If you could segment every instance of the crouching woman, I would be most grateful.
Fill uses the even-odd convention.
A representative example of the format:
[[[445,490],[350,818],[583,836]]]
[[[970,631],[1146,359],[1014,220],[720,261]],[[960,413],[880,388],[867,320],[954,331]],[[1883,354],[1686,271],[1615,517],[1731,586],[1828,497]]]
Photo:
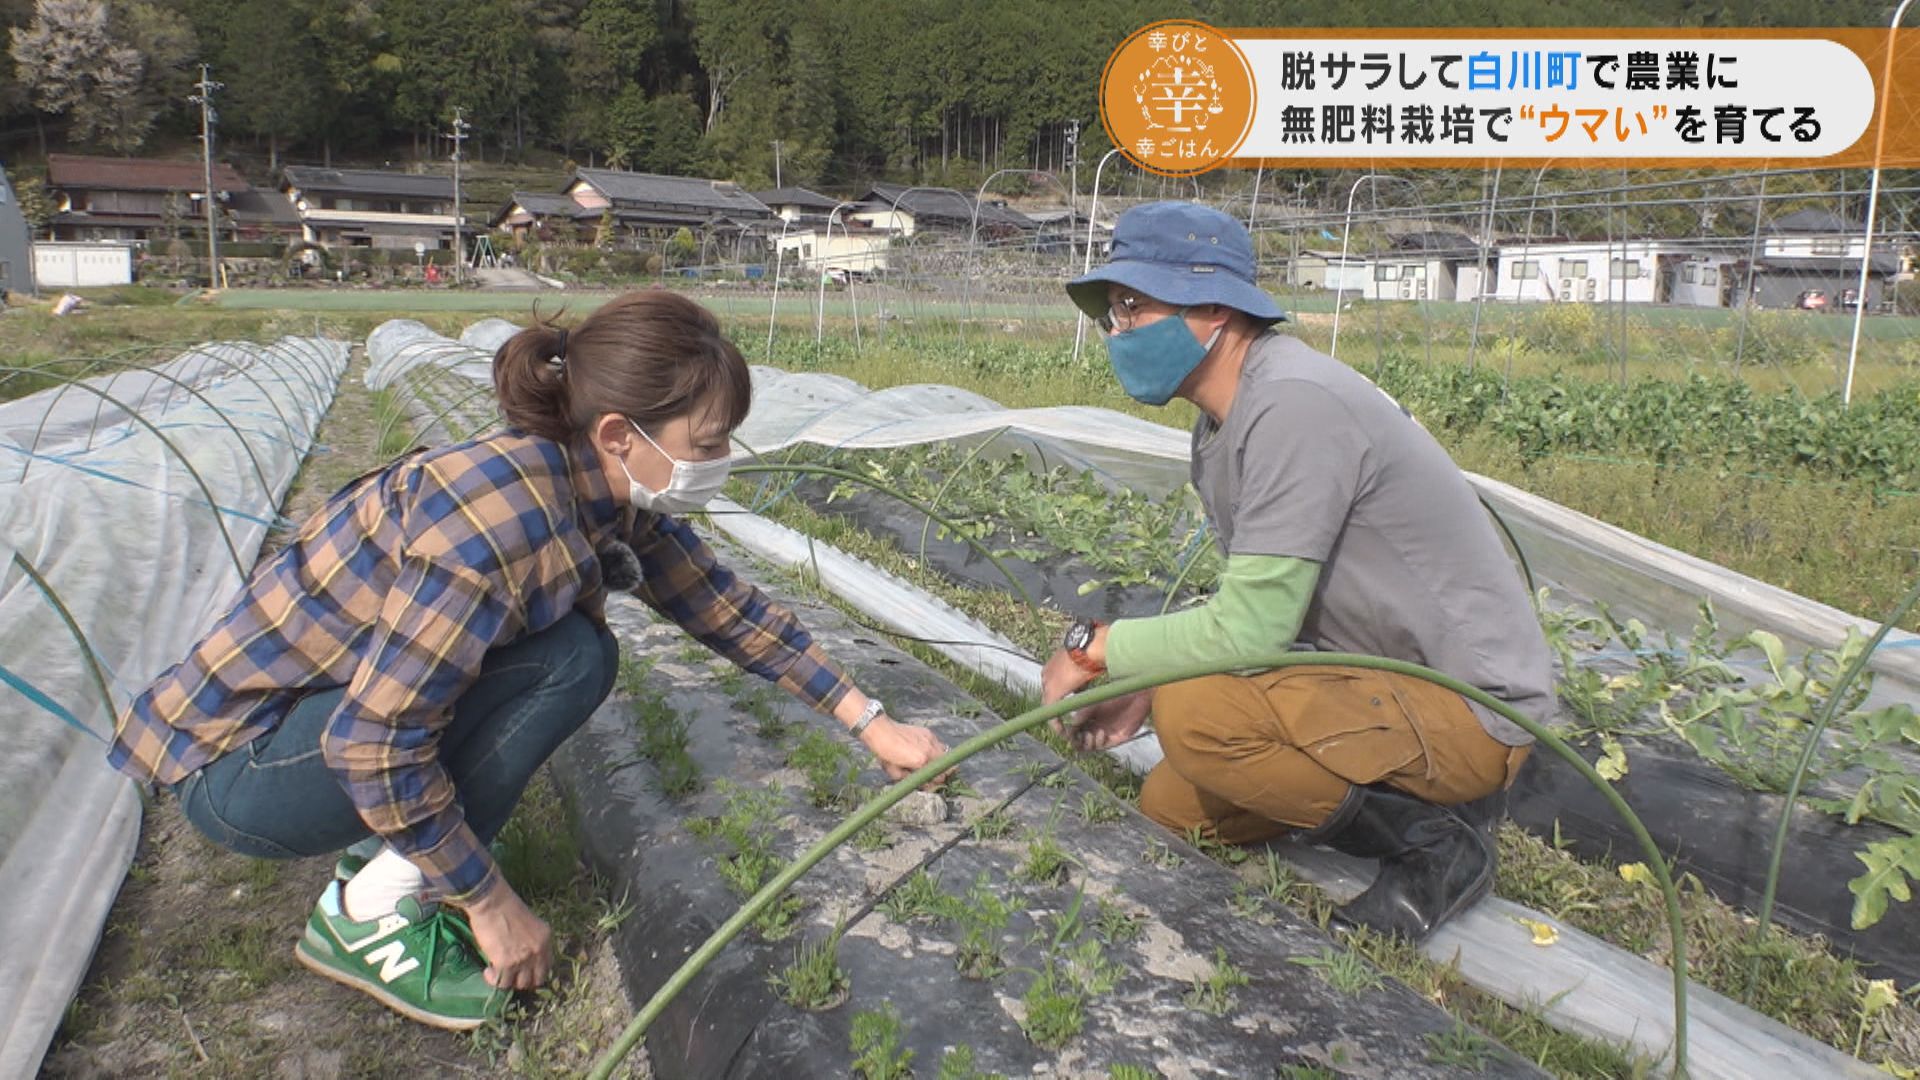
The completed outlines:
[[[835,718],[897,779],[945,751],[929,730],[894,723],[821,651],[793,615],[732,574],[676,514],[700,508],[725,481],[731,434],[749,410],[748,366],[705,308],[671,292],[647,291],[616,299],[568,330],[542,324],[517,334],[495,355],[493,376],[506,427],[485,437],[404,456],[336,493],[278,554],[260,564],[228,613],[122,715],[108,759],[126,774],[170,788],[190,822],[218,844],[252,858],[312,857],[355,846],[319,899],[295,952],[303,964],[428,1025],[467,1030],[498,1014],[511,992],[543,985],[552,966],[549,929],[504,880],[489,850],[535,772],[611,692],[619,651],[601,616],[608,588],[626,589],[720,655]]]

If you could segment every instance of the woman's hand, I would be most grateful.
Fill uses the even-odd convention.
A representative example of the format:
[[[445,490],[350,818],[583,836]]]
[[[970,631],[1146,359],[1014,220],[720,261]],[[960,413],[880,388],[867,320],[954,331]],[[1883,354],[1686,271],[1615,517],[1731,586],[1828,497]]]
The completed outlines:
[[[531,990],[545,983],[550,975],[552,959],[551,932],[547,924],[532,912],[508,884],[503,881],[477,903],[466,910],[476,941],[488,966],[484,975],[491,986],[508,990]]]
[[[923,727],[899,723],[882,713],[872,721],[858,738],[874,754],[890,778],[897,781],[928,764],[946,752],[947,748],[934,733]]]

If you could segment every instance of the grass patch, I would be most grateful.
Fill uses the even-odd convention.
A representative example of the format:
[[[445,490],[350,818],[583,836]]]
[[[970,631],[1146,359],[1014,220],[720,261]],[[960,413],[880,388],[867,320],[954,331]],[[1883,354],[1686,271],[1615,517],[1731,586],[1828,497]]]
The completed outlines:
[[[1457,1022],[1446,1032],[1428,1034],[1427,1039],[1429,1049],[1427,1059],[1430,1064],[1478,1072],[1495,1051],[1494,1045],[1482,1035],[1463,1023]]]
[[[1144,932],[1145,915],[1141,913],[1127,911],[1110,899],[1102,898],[1097,901],[1094,923],[1095,932],[1109,944],[1127,943],[1138,939]]]
[[[949,899],[941,889],[937,880],[925,868],[917,870],[893,888],[878,906],[881,911],[896,922],[930,921],[951,910]]]
[[[970,834],[973,840],[980,842],[1004,839],[1013,834],[1016,826],[1011,816],[1004,810],[998,809],[983,815],[970,826]]]
[[[1033,883],[1044,885],[1054,885],[1063,883],[1067,876],[1070,859],[1049,829],[1032,834],[1028,839],[1025,859],[1018,872],[1018,876]]]
[[[371,392],[373,420],[378,432],[376,452],[381,459],[393,458],[413,446],[415,437],[403,399],[390,387]]]
[[[949,1048],[941,1057],[937,1080],[1009,1080],[1004,1074],[983,1072],[975,1064],[973,1047],[966,1045]]]
[[[214,927],[206,940],[206,963],[220,970],[210,987],[210,999],[218,1003],[243,1000],[267,985],[288,969],[290,963],[281,933],[275,928],[252,922],[234,922]]]
[[[700,790],[704,782],[698,763],[691,756],[690,720],[680,714],[664,697],[662,692],[647,683],[655,662],[622,654],[616,686],[631,704],[630,723],[637,737],[636,757],[652,762],[660,789],[670,797],[684,797]],[[616,768],[632,762],[620,762]]]
[[[1018,896],[1003,897],[984,872],[950,908],[948,916],[958,930],[960,939],[956,952],[956,968],[965,977],[976,979],[991,979],[1005,971],[1002,944],[1002,936],[1015,912],[1022,908]]]
[[[1909,589],[1920,569],[1920,497],[1878,496],[1865,486],[1787,477],[1743,476],[1712,469],[1663,468],[1652,463],[1594,458],[1549,457],[1527,464],[1515,452],[1484,438],[1450,439],[1448,448],[1461,467],[1514,485],[1653,540],[1843,610],[1878,618],[1890,601]],[[1906,620],[1906,629],[1920,629],[1920,614]]]
[[[697,819],[689,823],[688,829],[695,837],[720,844],[726,852],[715,867],[722,880],[737,897],[749,898],[779,870],[784,862],[775,849],[777,826],[785,805],[784,795],[775,784],[762,788],[741,787],[722,779],[717,786],[725,798],[723,812],[718,817]],[[777,940],[791,935],[806,904],[802,899],[789,893],[781,895],[758,916],[753,925],[765,940]]]
[[[810,729],[787,754],[787,764],[803,773],[806,778],[808,799],[816,808],[851,810],[860,806],[865,792],[858,780],[862,768],[844,741],[834,739],[818,729]]]
[[[912,1080],[912,1062],[915,1055],[912,1049],[901,1045],[902,1033],[900,1018],[890,1001],[877,1010],[865,1010],[855,1015],[851,1024],[850,1042],[855,1058],[852,1064],[854,1075],[862,1080]]]
[[[473,1033],[474,1050],[501,1066],[514,1046],[519,1045],[517,1075],[556,1078],[575,1075],[616,1035],[620,1020],[605,1008],[605,991],[588,974],[597,948],[632,915],[633,907],[625,898],[615,898],[608,885],[585,868],[581,857],[577,814],[544,771],[536,776],[499,838],[499,864],[508,882],[551,926],[555,952],[555,977],[545,986],[515,1001],[502,1019]]]
[[[772,985],[783,1001],[797,1008],[815,1011],[830,1009],[845,1001],[850,989],[849,977],[837,963],[837,951],[841,930],[837,927],[832,935],[820,942],[803,942],[796,946],[793,961],[785,968],[769,977]]]
[[[892,844],[892,835],[889,827],[884,818],[875,821],[858,831],[850,841],[856,850],[866,853],[871,853],[889,849]]]
[[[1857,1052],[1853,1046],[1862,1030],[1859,1017],[1872,984],[1853,959],[1836,955],[1821,942],[1778,929],[1756,944],[1752,917],[1713,897],[1693,874],[1678,879],[1688,943],[1688,975],[1695,981],[1824,1042],[1873,1061],[1920,1062],[1920,1013],[1905,1003],[1876,1014]],[[1583,862],[1510,824],[1499,832],[1500,860],[1496,891],[1663,965],[1669,962],[1671,943],[1665,912],[1656,890],[1646,883],[1631,881],[1609,868]],[[1748,971],[1757,954],[1761,978],[1748,998]]]
[[[1163,870],[1177,869],[1184,864],[1185,858],[1164,841],[1157,837],[1149,840],[1142,852],[1142,861],[1148,865]]]
[[[805,725],[785,719],[781,714],[780,707],[774,692],[767,688],[763,688],[747,695],[741,702],[743,708],[754,723],[753,731],[759,738],[780,743],[796,731],[804,729]]]
[[[1089,790],[1082,793],[1080,815],[1083,822],[1090,825],[1110,824],[1125,819],[1125,810],[1119,801],[1106,791]]]
[[[677,797],[691,794],[701,789],[703,781],[699,767],[690,754],[689,720],[662,699],[642,699],[636,703],[635,716],[641,735],[641,753],[655,764],[661,788],[667,795]]]
[[[1043,1049],[1059,1049],[1082,1031],[1085,1022],[1084,999],[1077,987],[1050,966],[1031,983],[1022,1000],[1025,1012],[1021,1025],[1030,1042]]]
[[[1342,993],[1355,995],[1384,986],[1384,981],[1380,975],[1358,952],[1327,947],[1316,956],[1289,957],[1288,962],[1315,970],[1331,986]]]
[[[1195,978],[1192,987],[1183,999],[1188,1007],[1210,1015],[1221,1016],[1231,1011],[1237,1003],[1236,989],[1248,985],[1249,977],[1229,961],[1224,948],[1216,948],[1215,956],[1210,969],[1206,974]]]

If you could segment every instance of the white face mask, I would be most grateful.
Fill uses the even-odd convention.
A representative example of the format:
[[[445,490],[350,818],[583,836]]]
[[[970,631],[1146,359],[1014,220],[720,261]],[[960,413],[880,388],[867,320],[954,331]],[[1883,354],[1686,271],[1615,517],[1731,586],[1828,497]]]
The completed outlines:
[[[661,492],[651,491],[634,478],[621,457],[614,458],[629,481],[629,500],[635,507],[666,513],[685,513],[703,508],[722,489],[730,473],[731,462],[729,457],[699,462],[680,461],[669,454],[630,418],[628,423],[652,446],[673,464],[668,486]]]

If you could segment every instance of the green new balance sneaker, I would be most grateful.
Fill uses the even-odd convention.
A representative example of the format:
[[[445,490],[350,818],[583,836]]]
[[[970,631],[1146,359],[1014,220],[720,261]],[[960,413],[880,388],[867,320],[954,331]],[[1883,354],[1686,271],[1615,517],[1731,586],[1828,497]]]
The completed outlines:
[[[341,904],[341,883],[335,880],[324,891],[295,950],[297,960],[316,973],[362,991],[410,1019],[447,1030],[470,1030],[501,1014],[511,995],[485,982],[485,965],[465,919],[443,906],[426,913],[414,898],[401,899],[397,911],[376,921],[358,922],[346,917]]]

